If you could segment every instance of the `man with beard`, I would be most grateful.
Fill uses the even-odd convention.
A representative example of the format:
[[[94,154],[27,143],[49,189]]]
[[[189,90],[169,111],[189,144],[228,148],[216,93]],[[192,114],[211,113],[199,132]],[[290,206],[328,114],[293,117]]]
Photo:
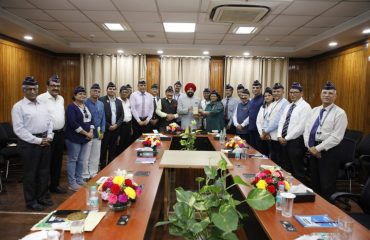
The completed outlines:
[[[119,128],[122,123],[124,116],[123,107],[121,101],[116,98],[116,87],[113,82],[109,82],[107,86],[107,95],[102,97],[99,99],[104,105],[105,117],[106,123],[105,132],[104,136],[102,140],[101,146],[100,169],[102,169],[109,163],[117,156],[117,142],[119,135]],[[108,152],[108,162],[107,159],[107,150]]]
[[[130,98],[131,110],[133,117],[133,140],[139,138],[143,133],[147,133],[151,131],[150,128],[149,123],[152,117],[154,111],[153,96],[146,91],[146,81],[142,78],[138,83],[138,90],[131,94]]]
[[[304,138],[305,144],[310,153],[310,166],[313,189],[322,196],[327,199],[336,191],[336,184],[337,174],[340,163],[337,158],[338,154],[337,155],[338,146],[343,139],[348,122],[346,112],[334,103],[336,99],[336,89],[333,83],[328,80],[321,92],[321,97],[322,105],[314,108],[308,116],[308,120],[305,126]]]
[[[235,126],[233,124],[233,115],[237,106],[239,102],[236,98],[232,96],[233,94],[233,87],[229,84],[228,83],[225,87],[225,97],[222,101],[222,103],[224,107],[224,125],[228,134],[235,134],[236,132]],[[239,95],[239,91],[238,89],[238,93]]]
[[[170,86],[165,90],[166,97],[161,99],[158,103],[156,110],[156,114],[158,115],[160,119],[159,124],[159,128],[161,132],[165,131],[167,126],[171,123],[175,122],[178,117],[177,110],[177,102],[173,97],[173,90],[172,86]]]
[[[182,95],[179,99],[178,101],[177,112],[181,118],[181,128],[185,129],[190,126],[191,126],[192,129],[197,129],[200,127],[199,118],[199,112],[198,112],[200,105],[200,99],[194,95],[195,90],[196,92],[196,88],[195,84],[191,83],[187,83],[185,87],[185,89],[186,95]],[[191,125],[192,121],[196,121],[196,125]]]
[[[37,95],[39,86],[36,80],[32,77],[26,77],[22,84],[24,98],[16,103],[13,107],[11,113],[14,133],[18,136],[19,140],[17,145],[23,165],[24,170],[23,179],[23,191],[27,209],[38,211],[42,211],[46,207],[53,205],[48,192],[48,180],[50,172],[50,143],[53,138],[53,123],[52,118],[48,111],[48,108],[46,104],[37,100]]]
[[[48,108],[49,113],[51,116],[53,123],[53,127],[54,137],[50,147],[50,184],[49,186],[50,192],[62,194],[68,192],[64,188],[59,185],[61,173],[63,156],[64,146],[64,129],[65,121],[64,98],[60,94],[60,86],[61,84],[58,75],[54,74],[47,81],[47,91],[37,97],[37,100],[46,104]]]
[[[264,97],[263,99],[262,91],[262,87],[261,83],[257,80],[256,79],[253,83],[252,88],[252,92],[254,96],[254,98],[250,101],[249,106],[249,123],[248,127],[249,135],[250,141],[249,139],[249,144],[260,152],[262,152],[262,144],[256,123],[258,113],[263,103]]]

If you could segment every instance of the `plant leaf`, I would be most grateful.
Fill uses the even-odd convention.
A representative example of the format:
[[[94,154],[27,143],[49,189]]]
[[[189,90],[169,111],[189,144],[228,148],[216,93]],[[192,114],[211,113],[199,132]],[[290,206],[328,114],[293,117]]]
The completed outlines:
[[[249,193],[247,197],[247,203],[253,208],[257,210],[266,210],[273,206],[275,202],[274,196],[268,191],[264,189],[252,189]]]
[[[217,172],[216,168],[215,168],[211,166],[205,166],[204,169],[205,174],[206,174],[209,179],[215,179],[216,175],[217,177]]]
[[[200,183],[204,181],[206,179],[202,177],[197,177],[195,180]]]
[[[254,187],[249,183],[245,182],[240,176],[237,175],[233,177],[233,180],[235,184],[239,184],[245,186],[252,187],[250,188]]]
[[[223,234],[223,239],[228,240],[237,240],[239,239],[235,233],[231,232],[228,233],[224,235]]]
[[[201,232],[208,226],[210,222],[209,218],[207,218],[205,219],[200,222],[196,222],[192,224],[191,223],[190,230],[190,231],[194,233],[195,234],[197,234]]]
[[[187,203],[181,202],[179,202],[175,204],[174,207],[173,206],[176,216],[182,221],[187,221],[187,220],[192,218],[194,214],[193,213],[193,209],[186,204]]]
[[[180,187],[180,188],[175,189],[176,193],[177,202],[184,202],[190,205],[190,200],[193,194],[194,193],[190,191],[186,191]]]
[[[227,162],[223,157],[221,154],[221,159],[218,163],[218,167],[223,171],[225,171],[227,168]]]
[[[225,232],[231,232],[236,230],[238,226],[238,216],[234,209],[233,210],[230,206],[228,209],[221,214],[219,213],[213,213],[211,217],[212,222],[216,225],[215,226]]]
[[[160,221],[162,222],[157,222],[155,225],[155,227],[160,227],[158,226],[166,225],[171,223],[171,221]]]

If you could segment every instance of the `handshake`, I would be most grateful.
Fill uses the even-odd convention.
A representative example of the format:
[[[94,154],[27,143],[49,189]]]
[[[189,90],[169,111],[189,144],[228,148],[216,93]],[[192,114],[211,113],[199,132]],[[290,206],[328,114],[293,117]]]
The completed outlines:
[[[171,121],[175,119],[176,119],[176,118],[175,114],[168,114],[167,113],[166,118],[167,121]]]

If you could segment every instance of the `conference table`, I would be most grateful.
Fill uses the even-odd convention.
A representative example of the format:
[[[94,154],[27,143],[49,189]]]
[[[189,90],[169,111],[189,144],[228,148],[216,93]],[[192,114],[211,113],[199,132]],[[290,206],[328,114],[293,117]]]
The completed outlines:
[[[142,147],[141,141],[136,141],[118,156],[107,166],[102,170],[90,181],[95,183],[100,177],[107,176],[114,176],[114,172],[118,169],[130,171],[134,173],[138,171],[145,171],[149,172],[149,176],[134,176],[134,180],[139,184],[144,184],[143,194],[130,207],[122,212],[117,212],[110,210],[106,202],[100,202],[100,211],[107,211],[105,216],[92,232],[85,232],[85,239],[131,239],[135,240],[142,239],[155,239],[155,231],[154,226],[156,222],[164,219],[164,206],[165,178],[164,169],[160,167],[160,161],[165,150],[169,149],[171,141],[162,141],[162,145],[158,152],[155,163],[151,164],[136,163],[137,153],[136,149]],[[337,228],[304,228],[293,218],[285,218],[275,211],[274,206],[265,211],[250,210],[254,216],[249,216],[257,219],[267,238],[283,240],[284,239],[294,239],[302,235],[317,232],[335,232]],[[295,203],[293,209],[293,214],[306,215],[327,214],[333,219],[340,217],[349,216],[341,210],[328,202],[316,194],[316,198],[315,202]],[[245,160],[228,159],[235,166],[228,171],[233,175],[243,176],[243,173],[257,173],[261,164],[270,165],[275,165],[270,159],[252,158]],[[82,188],[75,193],[58,206],[57,210],[67,210],[86,209],[86,189]],[[370,239],[370,231],[354,220],[355,221],[352,240],[365,240]],[[198,137],[207,137],[216,151],[220,151],[222,147],[212,134],[202,135]],[[280,222],[282,220],[289,220],[296,228],[297,232],[289,232],[284,229]],[[124,226],[118,226],[116,223],[122,214],[130,216],[128,224]],[[246,197],[251,189],[240,185],[238,190],[243,197]],[[248,154],[255,154],[259,152],[249,147]],[[71,239],[68,231],[65,234],[65,240]],[[294,179],[294,184],[300,183]],[[248,230],[248,225],[243,228]],[[195,179],[188,179],[189,182]],[[244,177],[241,178],[248,180]]]

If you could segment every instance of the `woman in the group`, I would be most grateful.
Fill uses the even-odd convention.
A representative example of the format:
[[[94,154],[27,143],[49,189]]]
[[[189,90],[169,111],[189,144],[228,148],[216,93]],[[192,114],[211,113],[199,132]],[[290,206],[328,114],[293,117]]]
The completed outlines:
[[[86,90],[81,86],[75,87],[73,99],[75,101],[68,106],[66,112],[66,124],[65,139],[68,154],[67,171],[69,186],[69,190],[76,191],[82,187],[85,183],[82,176],[83,169],[83,165],[91,150],[91,140],[93,137],[93,131],[94,127],[91,113],[83,102],[86,98]]]
[[[221,101],[221,98],[219,94],[214,90],[213,90],[210,95],[210,102],[206,107],[204,111],[201,111],[201,115],[205,117],[205,129],[207,132],[211,132],[213,130],[217,130],[220,132],[224,127],[224,107]]]
[[[267,87],[264,92],[264,102],[260,109],[258,114],[256,123],[259,134],[262,140],[262,153],[267,156],[269,155],[269,142],[271,138],[270,135],[265,132],[265,128],[266,130],[268,128],[271,114],[271,108],[272,104],[271,104],[274,100],[272,93],[272,89],[269,87]]]

